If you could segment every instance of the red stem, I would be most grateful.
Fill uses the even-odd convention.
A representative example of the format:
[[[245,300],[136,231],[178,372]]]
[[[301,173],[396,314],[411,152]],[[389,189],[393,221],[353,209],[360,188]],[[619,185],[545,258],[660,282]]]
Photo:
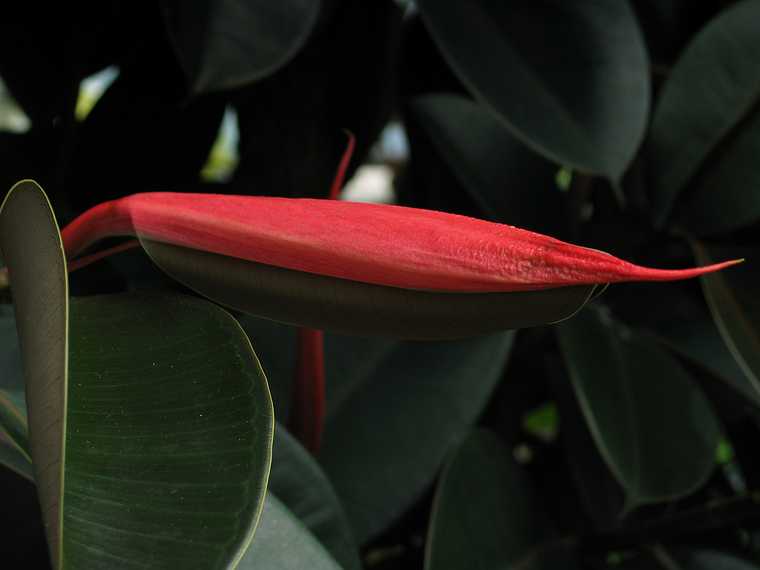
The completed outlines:
[[[349,130],[344,130],[344,131],[348,138],[347,146],[343,154],[330,189],[329,198],[335,200],[339,199],[341,190],[344,183],[344,179],[354,151],[355,145],[355,137]]]
[[[294,390],[294,408],[291,412],[290,430],[313,455],[319,451],[324,426],[326,402],[325,393],[324,342],[323,331],[315,329],[298,328],[298,357]]]
[[[298,356],[295,380],[293,390],[294,409],[291,414],[290,430],[312,454],[316,455],[320,447],[325,421],[326,397],[324,354],[324,334],[322,330],[305,328],[300,328],[298,332]],[[346,130],[348,141],[329,192],[329,199],[338,200],[355,146],[355,136]]]

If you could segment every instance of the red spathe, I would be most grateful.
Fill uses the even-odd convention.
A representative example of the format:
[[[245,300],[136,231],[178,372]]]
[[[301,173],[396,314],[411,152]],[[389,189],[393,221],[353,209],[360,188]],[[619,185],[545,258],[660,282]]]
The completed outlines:
[[[690,278],[738,263],[731,261],[700,268],[664,270],[636,266],[603,252],[577,246],[516,227],[446,213],[396,206],[323,200],[160,192],[137,194],[95,206],[68,225],[61,233],[69,259],[99,239],[110,236],[131,235],[304,272],[405,289],[460,292],[503,292],[541,289],[571,285],[633,281],[662,281]]]

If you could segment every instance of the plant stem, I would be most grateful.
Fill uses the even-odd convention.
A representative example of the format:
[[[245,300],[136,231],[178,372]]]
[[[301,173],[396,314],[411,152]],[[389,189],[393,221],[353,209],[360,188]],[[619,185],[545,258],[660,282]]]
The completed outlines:
[[[298,356],[293,398],[294,408],[290,424],[291,431],[312,454],[318,454],[324,428],[326,397],[324,353],[324,335],[322,330],[299,328],[298,333]],[[334,179],[329,191],[329,199],[336,200],[340,198],[340,193],[355,146],[355,138],[352,133],[345,130],[348,140],[346,148],[339,163]]]

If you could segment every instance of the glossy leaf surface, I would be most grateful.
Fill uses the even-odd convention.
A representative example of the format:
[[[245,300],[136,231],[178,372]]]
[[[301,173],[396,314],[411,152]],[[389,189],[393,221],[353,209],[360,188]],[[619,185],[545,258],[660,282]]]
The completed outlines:
[[[206,0],[190,4],[175,0],[163,0],[163,7],[166,23],[183,66],[195,91],[202,92],[234,88],[270,75],[291,60],[307,40],[319,14],[321,2],[317,0],[290,0],[273,3],[265,0]]]
[[[270,465],[273,415],[265,377],[243,331],[227,313],[204,300],[172,295],[120,295],[72,299],[70,377],[63,523],[64,556],[67,566],[107,567],[123,560],[152,560],[156,566],[168,561],[187,567],[223,568],[242,555],[254,531],[263,502]]]
[[[512,345],[513,333],[502,333],[460,341],[415,343],[327,335],[326,358],[328,409],[327,423],[319,459],[343,503],[360,544],[385,528],[418,498],[431,483],[452,443],[464,437],[476,420],[501,377]],[[350,361],[363,359],[367,361],[355,367]]]
[[[264,568],[276,568],[280,570],[301,570],[305,568],[317,570],[340,570],[340,566],[336,562],[296,516],[291,512],[273,494],[268,494],[265,502],[260,525],[254,540],[238,566],[239,570],[256,570]]]
[[[68,364],[68,286],[64,251],[54,214],[43,191],[33,181],[21,181],[11,189],[0,208],[0,246],[11,280],[15,314],[24,372],[29,432],[29,445],[52,563],[58,569],[62,564],[62,503]]]
[[[566,287],[542,291],[525,291],[509,293],[444,293],[388,287],[296,271],[152,241],[143,240],[143,246],[155,263],[169,275],[205,296],[225,305],[249,314],[289,324],[356,334],[386,335],[414,339],[449,339],[554,322],[570,317],[587,302],[595,288],[591,286]]]
[[[760,83],[757,79],[760,68],[760,39],[753,24],[760,16],[760,1],[745,0],[724,11],[699,33],[678,60],[664,88],[655,112],[647,149],[651,163],[654,218],[661,226],[670,215],[698,235],[719,233],[744,226],[760,218],[760,196],[753,189],[760,184],[756,161],[760,148]]]
[[[760,304],[757,297],[757,288],[760,284],[757,269],[749,265],[729,280],[722,276],[702,279],[703,290],[715,322],[726,345],[751,386],[756,392],[760,393]],[[698,260],[709,260],[713,255],[710,249],[703,244],[695,241],[691,244]],[[751,256],[755,248],[742,250]]]
[[[587,310],[557,329],[560,344],[579,402],[596,444],[606,463],[625,491],[627,509],[648,503],[672,500],[687,495],[707,480],[715,465],[714,459],[720,433],[717,420],[706,397],[677,361],[655,343],[621,328],[606,315]],[[674,415],[673,410],[685,406],[687,412]]]
[[[458,189],[467,194],[487,219],[553,235],[562,227],[561,216],[563,209],[562,196],[555,183],[555,175],[558,167],[531,150],[513,136],[505,126],[484,107],[461,96],[441,93],[416,97],[408,105],[407,130],[418,125],[428,145],[435,149],[438,160],[415,154],[415,139],[412,140],[412,166],[419,174],[418,179],[431,185],[424,190],[432,197],[440,193],[442,180],[430,177],[454,175]]]
[[[459,77],[475,95],[500,115],[517,135],[541,153],[563,164],[618,180],[634,155],[646,128],[649,103],[649,75],[646,49],[634,14],[627,1],[607,0],[568,3],[556,0],[528,3],[504,2],[500,0],[477,0],[469,2],[446,3],[435,0],[420,0],[418,5],[424,19],[438,45]]]
[[[530,479],[514,459],[510,450],[492,432],[478,431],[472,434],[458,447],[442,473],[435,496],[426,548],[425,570],[451,570],[463,568],[516,568],[521,558],[552,536],[551,526],[535,496]],[[518,567],[546,568],[550,566],[534,565]]]
[[[315,459],[284,427],[278,425],[275,431],[272,466],[268,490],[280,499],[292,514],[298,518],[341,565],[346,570],[359,570],[361,566],[357,545],[343,509],[332,485]]]

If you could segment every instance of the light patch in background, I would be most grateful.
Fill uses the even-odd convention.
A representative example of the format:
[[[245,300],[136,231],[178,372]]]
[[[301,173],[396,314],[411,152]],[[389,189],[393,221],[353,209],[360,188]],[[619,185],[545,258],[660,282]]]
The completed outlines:
[[[75,115],[77,120],[82,121],[86,118],[105,91],[119,75],[119,69],[115,66],[109,66],[101,71],[85,78],[80,84],[77,102],[75,110]]]
[[[388,124],[382,132],[377,142],[372,148],[370,152],[370,160],[375,163],[394,164],[403,164],[408,160],[409,154],[409,142],[405,130],[400,122],[395,121]]]
[[[238,117],[236,111],[231,106],[227,106],[216,138],[205,164],[201,171],[201,177],[203,181],[221,183],[229,181],[233,174],[239,161],[239,153],[238,149],[239,137]]]
[[[368,164],[360,167],[352,178],[344,188],[341,195],[342,200],[360,202],[387,203],[386,204],[394,203],[396,199],[393,184],[394,171],[388,166]]]
[[[555,182],[558,188],[563,192],[569,191],[571,186],[573,177],[573,173],[571,169],[567,167],[561,167],[557,172],[555,176]]]
[[[18,104],[7,89],[1,78],[0,81],[0,131],[19,133],[27,132],[31,127],[31,121]]]
[[[393,182],[396,171],[409,160],[409,145],[405,130],[399,121],[395,121],[388,124],[384,129],[369,154],[369,163],[359,167],[354,175],[348,182],[342,191],[341,198],[348,201],[381,203],[392,204],[396,202],[396,196]]]

